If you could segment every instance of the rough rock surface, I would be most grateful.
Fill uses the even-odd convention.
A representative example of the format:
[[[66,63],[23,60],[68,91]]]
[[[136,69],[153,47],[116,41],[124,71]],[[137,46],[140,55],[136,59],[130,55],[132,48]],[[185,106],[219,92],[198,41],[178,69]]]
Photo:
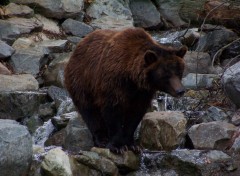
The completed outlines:
[[[237,63],[233,65],[226,70],[223,75],[223,84],[225,92],[232,101],[237,107],[240,107],[240,98],[239,100],[240,94],[240,71],[239,66],[240,68],[240,62],[237,62]]]
[[[69,158],[60,148],[56,148],[49,151],[44,158],[44,159],[41,165],[41,168],[44,175],[59,176],[72,176],[72,173]]]
[[[32,141],[31,136],[25,126],[20,125],[15,121],[8,120],[4,120],[0,119],[0,149],[1,147],[0,154],[0,175],[4,176],[7,175],[15,176],[24,175],[28,172],[27,171],[32,159]]]
[[[229,147],[231,147],[231,140],[233,136],[237,129],[235,126],[229,123],[218,121],[213,121],[215,122],[203,123],[195,125],[194,125],[189,129],[188,134],[193,144],[195,149],[215,149],[224,150]]]
[[[52,1],[44,0],[39,1],[37,0],[14,0],[15,3],[28,5],[32,7],[38,11],[42,13],[41,14],[47,17],[60,19],[70,17],[76,17],[82,10],[84,6],[84,1],[82,0],[50,0]]]
[[[140,143],[145,147],[152,150],[169,150],[174,149],[180,146],[184,141],[186,133],[186,124],[187,122],[185,118],[183,113],[179,112],[171,111],[173,112],[167,111],[162,111],[160,112],[154,112],[148,113],[145,115],[143,120],[141,124],[140,135]],[[151,136],[151,138],[148,137]]]

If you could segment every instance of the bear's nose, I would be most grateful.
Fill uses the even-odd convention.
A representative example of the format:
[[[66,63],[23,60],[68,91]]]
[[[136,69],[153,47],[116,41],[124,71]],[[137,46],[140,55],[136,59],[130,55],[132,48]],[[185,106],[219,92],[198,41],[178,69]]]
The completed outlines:
[[[178,89],[176,92],[176,93],[178,96],[182,96],[185,92],[185,89],[183,87],[182,89]]]

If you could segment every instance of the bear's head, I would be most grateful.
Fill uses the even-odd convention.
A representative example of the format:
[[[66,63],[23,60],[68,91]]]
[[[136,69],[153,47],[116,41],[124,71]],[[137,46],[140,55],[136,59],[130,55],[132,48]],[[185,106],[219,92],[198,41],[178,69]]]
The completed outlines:
[[[184,62],[183,58],[187,51],[187,47],[184,46],[179,49],[157,47],[156,46],[146,51],[144,56],[145,66],[145,67],[147,71],[147,78],[150,85],[154,89],[168,93],[172,96],[175,97],[179,97],[183,95],[185,91],[185,89],[181,82],[182,76],[183,76],[184,66]]]

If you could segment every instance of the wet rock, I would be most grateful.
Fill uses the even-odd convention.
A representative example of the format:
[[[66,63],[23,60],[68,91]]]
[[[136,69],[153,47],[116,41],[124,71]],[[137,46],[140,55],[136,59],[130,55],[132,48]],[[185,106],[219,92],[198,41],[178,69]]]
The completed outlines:
[[[129,5],[133,16],[134,22],[134,26],[138,27],[149,28],[159,28],[163,26],[161,19],[160,14],[152,2],[153,1],[149,1],[135,0],[136,1],[131,1]]]
[[[99,155],[112,161],[117,166],[120,171],[126,173],[131,171],[138,170],[139,168],[140,160],[139,156],[135,154],[131,151],[124,152],[123,155],[117,155],[111,152],[110,151],[109,149],[99,148],[94,147],[90,150],[93,152],[95,152]]]
[[[0,59],[6,58],[11,56],[14,52],[15,50],[10,46],[4,42],[0,40]]]
[[[238,109],[234,114],[231,120],[231,121],[234,125],[239,126],[240,124],[240,109]]]
[[[39,14],[35,14],[35,16],[43,25],[43,30],[49,32],[53,34],[61,35],[60,26],[59,28],[58,22],[51,19],[45,17]]]
[[[76,111],[76,109],[75,105],[74,105],[72,100],[71,98],[67,98],[65,101],[61,102],[61,103],[58,108],[57,111],[57,115],[61,115],[66,113],[70,113],[71,112]]]
[[[29,8],[28,6],[22,5],[18,5],[14,3],[9,3],[8,5],[4,7],[4,16],[11,17],[15,16],[20,17],[30,18],[34,16],[34,12],[33,9]]]
[[[11,73],[11,71],[4,65],[0,62],[0,76],[1,74],[6,75],[10,75]]]
[[[223,121],[228,122],[229,120],[228,115],[222,110],[216,107],[212,106],[207,109],[207,114],[209,117],[210,118],[215,121]]]
[[[53,0],[50,2],[47,0],[36,1],[34,0],[14,0],[15,3],[28,5],[32,7],[35,7],[33,8],[44,16],[47,17],[60,19],[64,18],[68,18],[77,16],[83,10],[84,2],[83,0],[67,0],[69,1],[61,0]]]
[[[33,75],[36,77],[40,70],[45,64],[48,60],[48,52],[45,48],[41,47],[31,47],[29,48],[18,50],[13,54],[9,62],[13,68],[15,73],[28,73]]]
[[[80,163],[86,165],[99,171],[104,175],[118,175],[118,169],[114,163],[110,160],[106,158],[101,156],[94,152],[81,151],[80,155],[77,155],[73,157]]]
[[[184,57],[184,60],[186,64],[185,70],[185,74],[190,73],[194,73],[205,74],[209,73],[209,72],[211,65],[211,59],[209,54],[207,53],[202,52],[198,52],[190,51],[189,53],[188,51]]]
[[[60,130],[61,129],[66,127],[70,119],[77,118],[81,118],[78,112],[77,111],[73,111],[73,112],[63,114],[59,116],[55,116],[52,118],[52,122],[55,127]]]
[[[39,109],[38,114],[41,119],[45,120],[50,118],[54,116],[56,110],[55,107],[55,103],[52,103],[48,102],[44,104],[41,104],[39,107]]]
[[[41,169],[44,175],[55,176],[63,175],[66,176],[72,176],[72,174],[69,157],[59,148],[56,148],[49,151],[44,158],[44,159],[41,165]]]
[[[149,149],[154,150],[169,150],[174,149],[180,146],[184,141],[186,133],[186,124],[187,122],[185,118],[183,113],[175,111],[165,111],[167,112],[161,111],[163,112],[157,112],[147,113],[144,118],[141,124],[140,135],[140,141],[141,145]],[[148,137],[151,136],[151,138]]]
[[[238,107],[240,107],[240,99],[238,98],[240,95],[240,89],[239,91],[240,83],[240,72],[239,68],[240,66],[240,62],[237,62],[237,63],[233,65],[226,70],[223,75],[223,84],[224,90],[227,95],[234,104]]]
[[[62,147],[64,143],[64,139],[65,141],[64,137],[66,132],[65,129],[61,129],[61,130],[54,133],[45,141],[44,146],[58,146]]]
[[[82,22],[77,21],[69,18],[70,19],[65,20],[62,24],[62,26],[64,30],[67,34],[71,34],[75,36],[82,37],[86,36],[87,34],[92,32],[93,30],[94,29],[90,26]]]
[[[65,66],[67,63],[70,57],[71,53],[57,53],[52,55],[52,61],[48,66],[46,70],[45,70],[43,74],[44,84],[48,86],[53,85],[61,87],[64,87],[64,74],[63,76]]]
[[[40,119],[38,115],[34,115],[28,118],[24,118],[22,123],[27,127],[31,135],[32,134],[36,131],[36,129],[43,125],[43,121]]]
[[[114,28],[121,29],[119,28],[133,27],[133,20],[131,12],[127,4],[124,4],[124,1],[120,0],[121,1],[115,0],[100,0],[98,1],[93,1],[87,9],[86,14],[93,19],[90,24],[92,26],[95,28],[108,29]]]
[[[45,142],[46,142],[46,141],[53,132],[55,130],[54,126],[51,121],[52,120],[47,120],[49,121],[44,122],[44,124],[36,129],[32,136],[33,136],[33,141],[35,145],[38,145],[43,147]]]
[[[0,88],[0,92],[5,91],[25,91],[30,90],[28,91],[34,90],[38,90],[39,86],[37,81],[33,76],[29,74],[15,75],[1,75],[0,73],[0,83],[1,81]]]
[[[208,88],[212,87],[215,80],[219,79],[219,75],[213,74],[202,74],[188,73],[190,74],[186,74],[188,75],[182,79],[182,82],[185,87],[191,89],[193,89]]]
[[[78,118],[74,118],[70,119],[66,128],[66,133],[64,139],[65,139],[63,147],[67,150],[74,152],[78,152],[80,150],[89,150],[93,147],[93,143],[91,134],[85,123],[82,118],[76,117]]]
[[[39,105],[46,101],[46,93],[35,92],[23,91],[16,91],[14,92],[1,92],[0,95],[0,105],[1,103],[0,110],[0,118],[5,119],[15,119],[15,120],[33,116],[34,114],[38,112],[38,109]]]
[[[57,108],[59,107],[61,103],[67,101],[69,98],[68,92],[64,89],[56,86],[52,86],[48,87],[48,88],[47,92],[51,99],[54,100],[55,103]]]
[[[237,34],[230,30],[225,28],[226,29],[222,28],[224,29],[216,30],[209,32],[200,38],[197,44],[196,45],[196,51],[207,52],[209,52],[210,50],[210,54],[213,58],[213,56],[217,50],[231,42],[236,39],[237,39]]]
[[[1,120],[0,118],[0,149],[1,147],[0,154],[1,157],[0,162],[0,175],[4,176],[5,175],[17,176],[26,174],[32,159],[32,140],[30,135],[28,131],[24,126],[20,125],[14,121],[6,120]]]
[[[25,18],[14,17],[6,20],[0,20],[0,39],[7,42],[9,44],[13,43],[14,40],[24,34],[28,34],[32,31],[42,30],[43,24],[38,20],[34,17],[29,19]]]
[[[156,34],[152,36],[160,43],[172,46],[176,46],[177,47],[182,46],[182,44],[183,44],[189,47],[192,47],[193,44],[197,42],[200,36],[200,34],[198,30],[198,28],[192,28],[183,30],[179,31],[175,31],[175,32],[168,31],[164,33],[159,35],[157,32]]]
[[[232,158],[228,155],[220,151],[214,150],[210,151],[192,150],[182,149],[178,149],[180,150],[175,150],[170,153],[161,152],[155,153],[144,153],[142,160],[143,162],[141,166],[142,170],[138,171],[136,175],[164,175],[168,176],[168,174],[173,173],[174,176],[180,176],[184,175],[185,176],[202,175],[206,176],[219,175],[228,175],[229,171],[233,171],[236,167],[234,162]]]
[[[236,132],[237,128],[233,125],[229,123],[218,121],[213,121],[215,122],[203,123],[195,125],[194,125],[190,128],[188,132],[189,136],[192,141],[194,148],[199,149],[218,149],[223,150],[227,148],[227,147],[231,147],[231,140],[234,133]]]

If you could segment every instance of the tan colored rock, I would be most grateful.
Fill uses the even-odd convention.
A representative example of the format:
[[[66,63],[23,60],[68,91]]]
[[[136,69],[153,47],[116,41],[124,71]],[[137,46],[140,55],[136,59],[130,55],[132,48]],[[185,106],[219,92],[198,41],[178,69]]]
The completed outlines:
[[[69,157],[59,148],[55,148],[55,149],[50,150],[44,158],[43,163],[42,161],[41,167],[43,174],[43,175],[56,176],[71,176],[73,175],[71,169]]]
[[[186,125],[187,121],[184,117],[184,114],[180,112],[176,111],[163,111],[159,112],[155,112],[147,113],[144,118],[141,125],[140,132],[140,141],[141,145],[149,149],[154,150],[170,150],[175,149],[184,142],[186,133]]]
[[[33,9],[29,8],[28,6],[22,5],[18,5],[14,3],[9,3],[8,5],[4,7],[4,15],[10,17],[16,16],[21,17],[33,17],[34,13]]]
[[[117,155],[109,151],[111,150],[103,148],[98,148],[94,147],[90,150],[97,153],[101,156],[109,159],[113,162],[120,168],[124,169],[125,170],[131,171],[139,169],[140,161],[140,159],[138,155],[136,155],[131,151],[124,152],[123,155]]]
[[[106,175],[117,176],[118,172],[118,169],[114,163],[110,160],[106,158],[101,156],[94,152],[84,151],[82,151],[80,155],[75,155],[74,157],[78,162],[96,170],[101,171],[103,175]]]
[[[10,75],[11,74],[11,70],[10,72],[7,67],[5,67],[0,61],[0,74],[6,75]]]
[[[39,87],[37,80],[31,75],[30,74],[14,75],[1,75],[0,73],[0,83],[1,81],[0,88],[0,92],[3,91],[16,91],[33,90],[37,90]]]

